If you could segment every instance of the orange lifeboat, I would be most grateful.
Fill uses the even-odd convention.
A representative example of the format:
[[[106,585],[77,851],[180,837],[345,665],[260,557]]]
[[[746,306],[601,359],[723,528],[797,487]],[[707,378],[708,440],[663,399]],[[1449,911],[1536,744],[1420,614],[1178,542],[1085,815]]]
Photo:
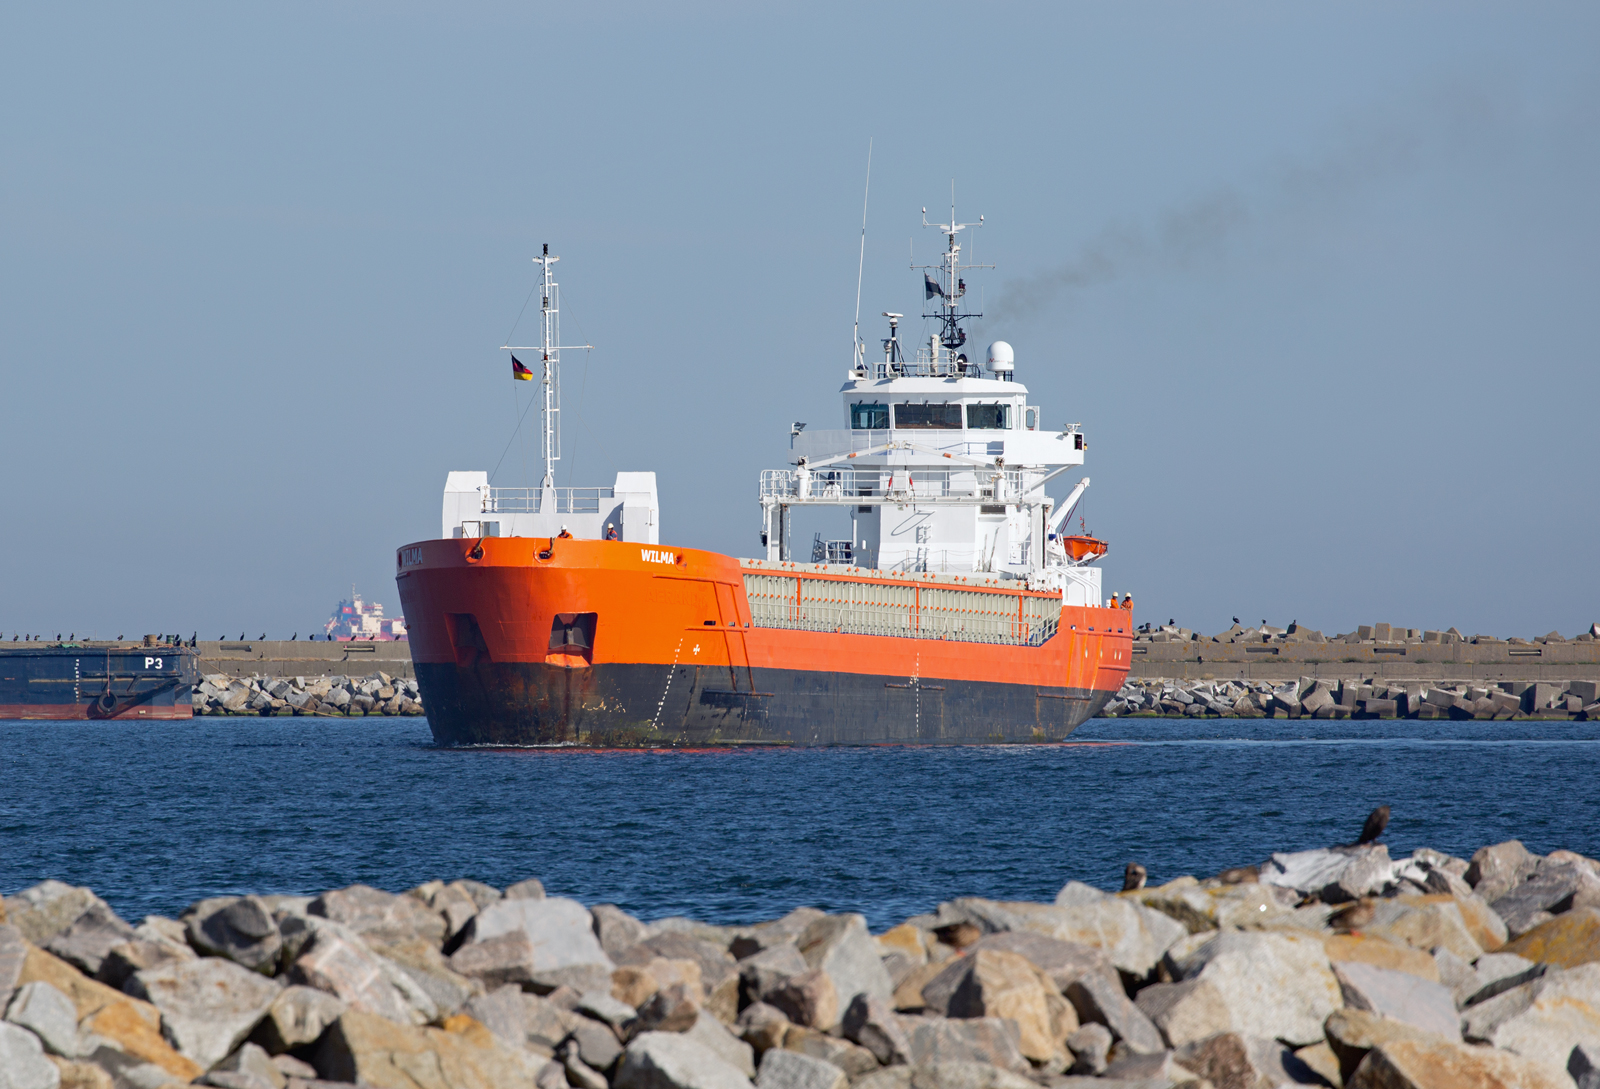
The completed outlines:
[[[1081,562],[1089,558],[1098,558],[1107,552],[1108,546],[1106,542],[1089,535],[1074,535],[1061,538],[1060,541],[1068,556],[1074,562]]]

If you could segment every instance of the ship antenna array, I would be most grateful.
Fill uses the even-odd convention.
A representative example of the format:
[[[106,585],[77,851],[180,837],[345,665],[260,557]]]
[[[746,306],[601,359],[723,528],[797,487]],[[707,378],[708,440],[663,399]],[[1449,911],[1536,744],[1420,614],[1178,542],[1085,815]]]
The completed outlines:
[[[555,463],[560,460],[559,353],[563,350],[592,350],[591,344],[559,346],[559,286],[553,277],[553,265],[561,259],[548,253],[549,243],[544,243],[541,255],[531,260],[540,265],[542,273],[541,344],[520,346],[503,345],[501,351],[540,351],[542,361],[541,390],[543,400],[541,418],[543,470],[540,493],[554,488]],[[540,509],[543,510],[544,498],[541,493]]]
[[[865,366],[864,352],[866,347],[859,335],[859,321],[860,303],[864,265],[864,251],[867,217],[873,140],[869,137],[869,153],[863,203],[863,219],[860,240],[860,250],[858,258],[858,281],[853,332],[853,350],[854,356],[852,366],[854,370],[863,370]]]
[[[967,333],[959,326],[962,320],[982,317],[982,312],[964,312],[959,308],[966,289],[962,272],[971,269],[994,268],[987,264],[961,264],[959,258],[961,247],[956,237],[963,229],[983,227],[984,216],[975,223],[961,223],[956,220],[954,185],[952,181],[950,222],[946,223],[929,223],[926,218],[927,208],[923,208],[923,228],[936,227],[947,236],[947,248],[939,265],[910,266],[915,270],[922,270],[925,274],[924,303],[936,295],[941,299],[935,313],[924,313],[923,318],[938,318],[942,329],[935,339],[935,356],[939,346],[953,354],[964,345]]]

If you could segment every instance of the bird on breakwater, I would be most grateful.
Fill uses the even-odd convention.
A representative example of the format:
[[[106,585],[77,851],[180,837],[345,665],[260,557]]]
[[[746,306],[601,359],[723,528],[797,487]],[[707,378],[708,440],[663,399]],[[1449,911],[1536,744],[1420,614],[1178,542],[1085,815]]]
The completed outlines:
[[[297,641],[298,635],[297,630],[291,638],[291,641]]]
[[[1238,624],[1240,622],[1238,617],[1234,616],[1232,619],[1234,624]]]
[[[1376,841],[1384,832],[1389,821],[1390,809],[1389,805],[1381,805],[1371,812],[1365,822],[1358,844],[1363,845]]]
[[[242,631],[238,641],[242,641],[241,642],[245,640],[245,635]]]
[[[119,641],[124,638],[123,634],[119,633],[117,637],[116,637]]]
[[[1147,872],[1145,867],[1136,862],[1129,862],[1125,869],[1124,883],[1122,891],[1126,892],[1144,888],[1147,880]]]

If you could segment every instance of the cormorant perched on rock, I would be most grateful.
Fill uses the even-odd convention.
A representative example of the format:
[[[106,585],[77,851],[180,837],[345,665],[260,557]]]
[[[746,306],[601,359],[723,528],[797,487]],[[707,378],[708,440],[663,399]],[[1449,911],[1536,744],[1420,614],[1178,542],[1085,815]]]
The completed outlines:
[[[1146,868],[1136,862],[1131,862],[1126,865],[1123,889],[1124,892],[1137,890],[1145,887],[1147,875]]]
[[[298,632],[296,631],[291,638],[291,641],[297,641],[298,636]]]
[[[1383,833],[1389,821],[1390,809],[1389,805],[1381,805],[1372,811],[1366,821],[1357,845],[1364,845],[1376,841]]]
[[[243,642],[245,640],[245,636],[243,632],[242,632],[239,638],[239,641]]]
[[[1232,619],[1234,624],[1240,623],[1239,617],[1235,616]]]
[[[260,637],[259,635],[259,640],[264,641],[265,641],[266,637],[265,633],[263,633]]]

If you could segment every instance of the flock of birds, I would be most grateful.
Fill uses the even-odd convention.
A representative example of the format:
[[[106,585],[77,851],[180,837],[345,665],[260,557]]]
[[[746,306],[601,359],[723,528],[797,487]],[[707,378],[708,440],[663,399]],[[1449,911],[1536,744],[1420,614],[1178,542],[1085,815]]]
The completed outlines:
[[[195,647],[198,643],[197,631],[186,641],[178,634],[161,634],[157,641],[164,645],[188,646]],[[25,642],[44,641],[45,636],[20,633],[13,633],[12,642]],[[77,637],[75,631],[66,637],[66,641],[76,641]],[[54,641],[63,642],[63,636],[58,632]],[[264,641],[268,638],[264,632],[258,637],[258,641]],[[316,633],[312,633],[307,638],[313,642],[317,639]],[[246,635],[242,631],[237,641],[245,641]],[[291,636],[291,641],[298,641],[298,631]],[[226,635],[219,635],[218,642],[226,641]],[[115,638],[119,641],[125,637],[120,632]],[[328,640],[333,641],[330,634]]]

